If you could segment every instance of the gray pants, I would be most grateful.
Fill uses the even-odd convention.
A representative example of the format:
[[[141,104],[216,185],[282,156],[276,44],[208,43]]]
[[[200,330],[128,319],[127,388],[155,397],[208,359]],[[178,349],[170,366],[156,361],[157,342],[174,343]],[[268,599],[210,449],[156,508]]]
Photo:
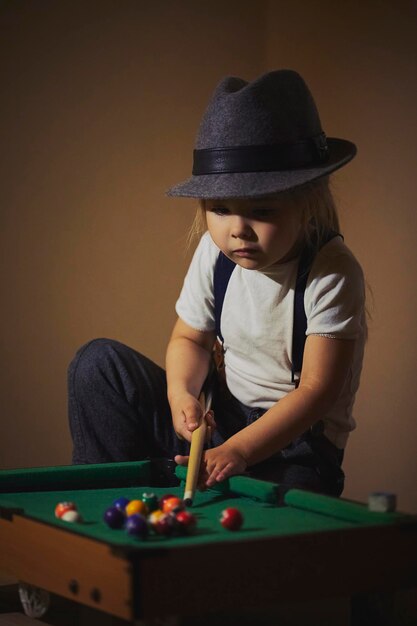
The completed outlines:
[[[82,346],[71,363],[68,374],[69,419],[73,445],[73,464],[117,462],[163,457],[172,459],[176,454],[189,454],[189,443],[178,439],[173,428],[169,404],[167,400],[165,371],[146,357],[125,345],[111,339],[96,339]],[[344,475],[341,468],[344,452],[338,449],[322,434],[320,424],[299,437],[283,450],[266,461],[249,468],[247,473],[254,477],[279,483],[286,488],[297,487],[338,496],[343,491]],[[218,446],[234,434],[260,417],[264,411],[245,406],[232,396],[224,386],[219,383],[214,385],[213,406],[217,428],[208,447]]]

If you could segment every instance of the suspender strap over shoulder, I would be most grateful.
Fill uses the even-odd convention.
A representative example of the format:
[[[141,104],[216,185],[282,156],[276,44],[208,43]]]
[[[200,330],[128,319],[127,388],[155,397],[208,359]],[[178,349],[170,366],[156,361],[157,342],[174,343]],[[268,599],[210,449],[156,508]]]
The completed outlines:
[[[297,273],[294,295],[293,333],[292,344],[292,361],[291,379],[294,383],[296,375],[301,373],[304,349],[306,339],[307,321],[304,304],[304,295],[312,259],[305,248],[300,258]]]
[[[294,295],[293,341],[292,350],[292,382],[296,382],[296,375],[300,375],[302,367],[304,350],[306,340],[307,320],[304,303],[304,295],[310,270],[316,254],[318,250],[305,246],[300,257],[297,273]],[[329,231],[322,241],[321,247],[340,234],[334,231]]]
[[[216,336],[220,338],[223,344],[224,340],[221,331],[220,322],[224,299],[229,281],[236,264],[221,252],[220,252],[217,259],[214,270],[214,289],[215,311],[215,326]]]

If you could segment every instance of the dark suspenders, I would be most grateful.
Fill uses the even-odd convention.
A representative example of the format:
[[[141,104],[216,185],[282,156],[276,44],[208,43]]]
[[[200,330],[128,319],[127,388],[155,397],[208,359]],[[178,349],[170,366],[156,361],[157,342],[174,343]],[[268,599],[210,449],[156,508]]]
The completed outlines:
[[[230,277],[236,265],[236,264],[221,252],[220,251],[214,269],[214,282],[213,289],[214,287],[215,321],[215,326],[216,336],[220,338],[222,343],[224,340],[221,331],[220,322],[224,299]]]
[[[310,269],[314,259],[314,255],[311,250],[305,247],[301,255],[298,267],[294,295],[293,337],[292,356],[292,382],[295,382],[295,375],[301,372],[303,359],[303,355],[306,338],[307,321],[304,304],[304,294]],[[230,277],[235,267],[235,263],[220,252],[217,259],[214,270],[214,282],[215,326],[216,336],[218,336],[223,344],[223,338],[221,331],[220,322],[224,299]],[[324,240],[322,246],[339,234],[332,230]]]

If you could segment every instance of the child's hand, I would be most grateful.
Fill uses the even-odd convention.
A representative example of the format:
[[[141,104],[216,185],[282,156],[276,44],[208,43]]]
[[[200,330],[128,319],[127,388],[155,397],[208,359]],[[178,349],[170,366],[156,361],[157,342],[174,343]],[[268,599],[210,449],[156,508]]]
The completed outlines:
[[[180,439],[184,439],[190,442],[192,433],[199,425],[203,416],[203,410],[200,403],[195,397],[185,392],[183,395],[178,396],[172,400],[170,404],[174,428],[177,435]],[[205,415],[211,432],[216,426],[212,410]]]
[[[245,471],[247,467],[247,462],[243,457],[229,442],[225,442],[224,444],[206,451],[203,458],[201,466],[199,484],[201,488],[210,487],[234,475],[239,474]]]
[[[199,488],[204,489],[224,480],[234,475],[242,473],[247,469],[247,463],[243,456],[228,442],[225,443],[217,447],[205,451],[202,457],[199,480]],[[177,455],[174,460],[178,465],[187,465],[189,457],[185,456]]]

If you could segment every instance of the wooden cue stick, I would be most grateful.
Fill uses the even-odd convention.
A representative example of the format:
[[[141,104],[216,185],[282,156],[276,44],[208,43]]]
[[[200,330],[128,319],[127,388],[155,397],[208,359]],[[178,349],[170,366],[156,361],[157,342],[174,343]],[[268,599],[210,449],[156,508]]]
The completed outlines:
[[[184,504],[191,507],[196,490],[200,468],[202,454],[207,435],[208,423],[207,425],[206,414],[210,410],[212,397],[210,391],[206,392],[202,391],[199,398],[199,401],[203,408],[203,415],[201,423],[196,430],[192,433],[190,453],[187,471],[184,498]]]

